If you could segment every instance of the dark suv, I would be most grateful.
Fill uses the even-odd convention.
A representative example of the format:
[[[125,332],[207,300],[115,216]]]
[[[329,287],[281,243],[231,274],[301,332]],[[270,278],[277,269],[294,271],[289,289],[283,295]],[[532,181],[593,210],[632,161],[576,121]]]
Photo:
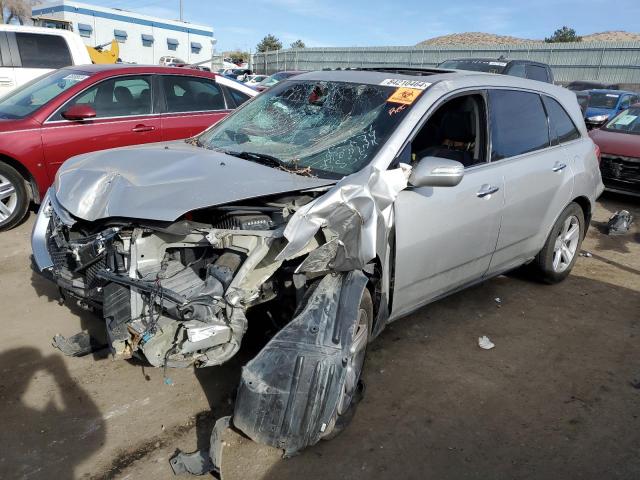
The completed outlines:
[[[475,71],[511,75],[550,83],[554,83],[554,77],[550,66],[544,63],[527,60],[511,60],[501,57],[497,59],[483,58],[469,58],[453,59],[447,60],[439,64],[437,68]]]

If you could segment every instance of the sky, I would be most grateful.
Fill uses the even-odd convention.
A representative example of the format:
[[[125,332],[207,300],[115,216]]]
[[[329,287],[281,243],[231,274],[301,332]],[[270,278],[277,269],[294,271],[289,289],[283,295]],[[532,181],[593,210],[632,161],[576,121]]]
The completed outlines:
[[[184,20],[213,27],[218,52],[238,49],[255,51],[255,45],[269,32],[281,40],[285,48],[298,39],[304,40],[306,47],[412,45],[432,37],[453,33],[476,31],[536,39],[551,35],[555,29],[567,25],[575,29],[579,35],[612,30],[640,31],[640,0],[538,0],[534,1],[468,0],[437,2],[430,0],[345,0],[183,0]],[[179,0],[79,0],[87,3],[130,10],[136,12],[172,19],[179,18]]]

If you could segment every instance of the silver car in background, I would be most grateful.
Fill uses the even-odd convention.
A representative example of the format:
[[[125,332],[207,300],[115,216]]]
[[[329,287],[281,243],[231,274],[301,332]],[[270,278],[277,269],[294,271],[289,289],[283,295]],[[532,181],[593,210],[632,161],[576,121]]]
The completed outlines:
[[[390,322],[452,292],[527,264],[533,276],[551,284],[563,280],[573,268],[598,196],[603,190],[594,144],[590,140],[574,93],[554,85],[507,76],[461,71],[380,69],[305,73],[279,83],[197,137],[181,142],[103,151],[76,157],[63,165],[40,210],[33,234],[33,256],[38,269],[57,283],[66,296],[100,312],[105,321],[111,350],[119,358],[141,355],[156,367],[205,367],[223,364],[236,354],[248,327],[268,320],[279,328],[260,353],[243,368],[232,424],[254,440],[283,449],[286,456],[335,434],[346,426],[361,392],[360,378],[367,345]],[[178,457],[173,468],[190,469]]]

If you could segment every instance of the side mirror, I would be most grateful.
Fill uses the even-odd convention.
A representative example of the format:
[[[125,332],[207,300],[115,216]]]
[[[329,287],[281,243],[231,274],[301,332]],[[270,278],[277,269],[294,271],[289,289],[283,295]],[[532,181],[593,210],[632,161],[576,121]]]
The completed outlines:
[[[416,187],[424,187],[428,186],[435,187],[450,187],[458,185],[461,181],[464,175],[464,166],[460,162],[448,159],[436,157],[423,157],[413,169],[409,179],[409,184]]]
[[[96,117],[96,112],[91,106],[87,105],[76,104],[70,107],[61,114],[65,119],[75,121],[80,121],[85,120]]]

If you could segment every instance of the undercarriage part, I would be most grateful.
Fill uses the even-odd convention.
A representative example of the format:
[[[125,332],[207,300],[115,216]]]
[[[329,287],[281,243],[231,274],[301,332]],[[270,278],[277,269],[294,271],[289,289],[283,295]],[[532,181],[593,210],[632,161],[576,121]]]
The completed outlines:
[[[347,368],[354,331],[358,322],[360,301],[367,283],[367,278],[360,270],[344,274],[332,274],[322,278],[300,313],[273,338],[255,358],[244,367],[236,401],[233,422],[234,426],[255,441],[284,450],[285,456],[290,456],[307,446],[315,444],[324,436],[330,433],[347,378]]]
[[[210,447],[209,451],[203,450],[199,450],[190,454],[185,453],[179,450],[170,460],[171,467],[175,475],[187,473],[194,475],[203,475],[209,472],[213,472],[220,474],[222,451],[222,435],[225,430],[230,427],[231,417],[227,416],[218,419],[215,424],[210,439]]]
[[[105,347],[105,345],[101,344],[84,331],[67,338],[59,334],[55,335],[52,341],[52,345],[61,351],[65,356],[80,357],[99,350]]]

